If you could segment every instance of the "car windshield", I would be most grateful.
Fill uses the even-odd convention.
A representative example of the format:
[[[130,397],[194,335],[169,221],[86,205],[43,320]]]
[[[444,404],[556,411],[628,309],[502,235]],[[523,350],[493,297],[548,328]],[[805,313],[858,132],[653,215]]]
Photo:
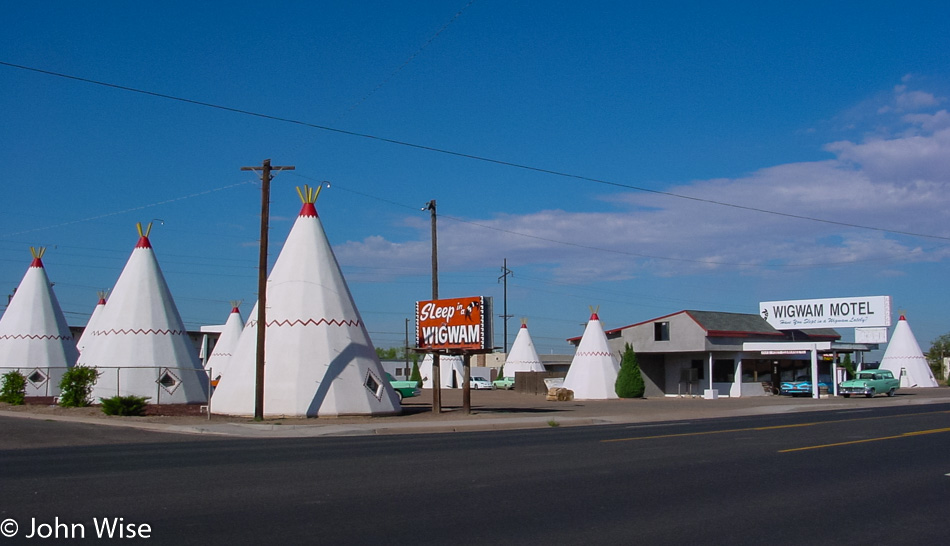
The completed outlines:
[[[472,381],[488,381],[482,377],[480,377],[476,376],[471,378]]]
[[[857,379],[868,380],[873,380],[874,378],[874,374],[872,373],[862,373],[857,375]]]

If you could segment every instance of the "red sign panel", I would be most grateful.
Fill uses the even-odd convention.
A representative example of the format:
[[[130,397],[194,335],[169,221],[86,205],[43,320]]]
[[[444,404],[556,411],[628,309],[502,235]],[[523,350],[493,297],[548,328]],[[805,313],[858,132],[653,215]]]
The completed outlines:
[[[420,301],[416,302],[416,341],[418,349],[445,350],[489,350],[493,347],[491,320],[491,297],[473,297]]]

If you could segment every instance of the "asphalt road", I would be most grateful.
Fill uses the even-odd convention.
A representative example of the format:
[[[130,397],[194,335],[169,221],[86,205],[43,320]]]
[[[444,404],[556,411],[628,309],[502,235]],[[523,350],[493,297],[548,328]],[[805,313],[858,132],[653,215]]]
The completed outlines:
[[[208,439],[56,422],[60,438],[101,438],[83,446],[52,440],[44,447],[0,450],[0,531],[8,534],[17,526],[15,539],[0,538],[0,543],[68,542],[64,537],[93,542],[104,520],[121,523],[125,535],[145,532],[153,544],[623,544],[707,543],[712,544],[941,544],[950,530],[950,415],[945,404],[684,422],[511,431],[371,437],[264,440]],[[48,422],[0,419],[2,436],[23,427],[49,427]]]

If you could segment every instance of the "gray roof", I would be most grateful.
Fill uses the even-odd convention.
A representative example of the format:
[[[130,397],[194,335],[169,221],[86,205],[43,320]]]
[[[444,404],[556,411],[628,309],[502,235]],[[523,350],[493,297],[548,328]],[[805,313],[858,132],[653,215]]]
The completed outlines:
[[[672,314],[631,325],[613,329],[605,332],[609,335],[616,334],[627,328],[656,321],[685,313],[689,316],[710,335],[723,336],[733,335],[738,336],[758,335],[762,336],[783,337],[789,340],[799,340],[803,341],[815,338],[823,338],[840,339],[840,334],[835,330],[831,328],[800,330],[777,330],[758,314],[738,313],[692,310],[684,310]]]
[[[697,323],[707,331],[726,332],[736,332],[780,335],[782,334],[760,316],[756,314],[749,314],[703,311],[692,310],[683,311],[691,316]]]

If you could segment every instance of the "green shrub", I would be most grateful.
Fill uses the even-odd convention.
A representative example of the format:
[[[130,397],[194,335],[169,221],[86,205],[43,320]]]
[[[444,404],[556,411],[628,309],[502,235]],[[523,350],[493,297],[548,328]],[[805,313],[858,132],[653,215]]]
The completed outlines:
[[[70,368],[64,373],[59,386],[61,392],[59,401],[59,405],[66,407],[83,407],[88,406],[92,403],[89,398],[93,388],[100,374],[96,369],[83,366],[75,366]]]
[[[101,398],[102,410],[106,415],[131,416],[144,416],[147,404],[150,397],[144,397],[132,395],[126,396],[116,396],[109,398]]]
[[[620,398],[642,398],[645,391],[645,384],[642,377],[636,354],[631,345],[627,342],[622,356],[621,365],[615,385],[615,391]]]
[[[418,366],[418,362],[414,362],[413,365],[409,380],[411,381],[415,381],[420,388],[423,382],[422,376]]]
[[[23,405],[25,401],[26,383],[26,378],[18,371],[12,370],[2,376],[2,384],[0,384],[0,401],[13,405]]]
[[[853,379],[855,376],[855,369],[851,359],[851,354],[845,354],[844,359],[841,365],[846,371],[847,375],[847,379]]]

